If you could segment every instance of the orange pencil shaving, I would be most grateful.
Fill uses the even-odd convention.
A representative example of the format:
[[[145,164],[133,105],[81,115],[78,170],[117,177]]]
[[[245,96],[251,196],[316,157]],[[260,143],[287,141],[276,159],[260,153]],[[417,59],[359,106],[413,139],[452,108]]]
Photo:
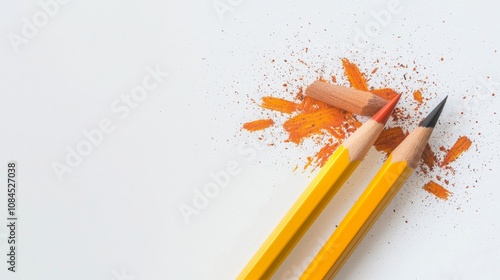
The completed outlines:
[[[433,181],[431,181],[424,185],[423,189],[441,199],[446,200],[448,199],[448,196],[452,193],[440,185]]]
[[[386,152],[384,153],[389,154],[406,138],[407,134],[401,127],[391,127],[393,128],[388,128],[383,131],[382,132],[377,139],[374,144],[376,150]]]
[[[286,131],[289,132],[289,138],[288,140],[293,142],[298,143],[305,137],[311,134],[318,133],[325,128],[330,127],[338,126],[345,121],[345,116],[335,113],[339,110],[335,108],[326,108],[315,111],[308,113],[303,113],[296,116],[286,121],[283,126]]]
[[[243,124],[243,128],[249,131],[255,131],[262,130],[271,126],[274,125],[274,121],[271,119],[263,119],[261,120],[257,120]]]
[[[262,107],[268,109],[274,110],[289,114],[292,113],[297,110],[297,108],[298,104],[293,102],[278,98],[272,97],[263,97],[262,100]]]
[[[345,71],[345,73],[353,88],[364,91],[368,91],[368,88],[366,80],[361,72],[357,66],[349,61],[349,59],[345,58],[341,60]]]
[[[461,136],[452,147],[448,152],[441,163],[440,162],[440,167],[445,166],[454,161],[465,151],[469,149],[472,143],[471,144],[471,140],[464,136]]]
[[[422,94],[420,90],[416,90],[413,94],[413,96],[414,100],[418,102],[418,103],[422,103],[423,101],[423,99]]]

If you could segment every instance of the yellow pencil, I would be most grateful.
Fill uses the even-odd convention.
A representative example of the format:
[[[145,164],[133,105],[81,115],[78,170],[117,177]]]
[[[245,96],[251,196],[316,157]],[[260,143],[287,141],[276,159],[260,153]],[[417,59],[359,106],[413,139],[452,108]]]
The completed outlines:
[[[299,279],[333,279],[342,266],[388,204],[416,167],[446,102],[445,98],[420,124],[391,154],[351,209]]]
[[[338,147],[310,184],[267,239],[236,279],[269,279],[331,199],[360,163],[383,129],[384,125],[392,112],[399,99],[399,95],[388,103],[368,121],[364,124]]]

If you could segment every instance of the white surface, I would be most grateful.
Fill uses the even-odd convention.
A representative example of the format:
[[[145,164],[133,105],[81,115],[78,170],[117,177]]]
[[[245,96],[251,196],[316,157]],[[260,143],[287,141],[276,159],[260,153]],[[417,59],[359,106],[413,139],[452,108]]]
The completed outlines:
[[[13,1],[3,4],[0,16],[0,67],[2,99],[0,106],[0,159],[19,161],[19,192],[18,273],[8,272],[5,262],[0,266],[0,279],[44,280],[65,279],[234,279],[315,174],[291,170],[313,151],[291,145],[265,146],[249,155],[249,143],[263,143],[254,135],[240,130],[241,123],[260,117],[261,110],[249,101],[266,94],[285,97],[281,83],[303,74],[289,73],[283,61],[298,52],[314,67],[341,74],[340,58],[345,54],[339,46],[352,45],[358,29],[374,21],[372,13],[387,9],[387,1],[271,1],[228,1],[236,5],[220,19],[210,1],[70,1],[16,53],[8,39],[9,32],[20,34],[24,17],[30,18],[41,9],[37,1]],[[488,79],[497,92],[500,85],[498,18],[499,3],[495,1],[419,1],[401,1],[402,12],[393,15],[390,22],[360,50],[364,54],[351,54],[365,72],[377,58],[394,66],[398,62],[427,66],[415,77],[428,77],[427,93],[439,96],[429,101],[431,107],[448,93],[449,102],[431,143],[435,150],[442,145],[450,147],[459,135],[468,135],[476,142],[457,164],[452,199],[440,202],[420,188],[426,182],[413,175],[340,272],[338,279],[494,279],[499,272],[500,245],[498,167],[499,114],[493,115],[500,104],[479,80]],[[295,279],[314,255],[384,160],[373,150],[277,272],[274,279]],[[50,165],[55,161],[64,162],[67,146],[74,147],[84,139],[81,131],[93,129],[106,117],[116,126],[81,164],[59,182]],[[219,172],[235,159],[241,172],[186,225],[177,207],[191,202],[195,191],[213,181],[209,172]],[[142,83],[147,67],[157,66],[171,74],[124,120],[109,108],[113,101]],[[403,72],[392,69],[393,83],[387,84],[410,94],[414,88],[404,90],[400,85]],[[0,193],[1,225],[6,218],[6,194],[4,185]],[[5,226],[0,227],[0,253],[6,257]],[[472,94],[463,116],[456,113],[465,109],[462,95]],[[265,139],[283,139],[286,135],[276,134]],[[279,62],[277,68],[270,64],[271,58]],[[310,72],[303,75],[310,80],[315,78]]]

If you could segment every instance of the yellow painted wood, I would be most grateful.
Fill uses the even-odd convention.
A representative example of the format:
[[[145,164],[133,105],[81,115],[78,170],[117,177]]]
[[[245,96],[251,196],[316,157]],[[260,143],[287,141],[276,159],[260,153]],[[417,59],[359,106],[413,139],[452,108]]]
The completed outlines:
[[[390,156],[375,176],[334,232],[316,256],[300,278],[301,279],[311,279],[315,280],[322,279],[332,279],[341,268],[350,255],[400,188],[411,174],[413,169],[407,166],[407,162],[399,162],[395,163],[391,162],[393,156]]]
[[[318,173],[317,175],[288,212],[257,252],[240,274],[236,279],[246,279],[250,280],[261,279],[269,279],[300,239],[335,194],[360,163],[359,161],[350,162],[348,149],[341,145],[336,150]]]

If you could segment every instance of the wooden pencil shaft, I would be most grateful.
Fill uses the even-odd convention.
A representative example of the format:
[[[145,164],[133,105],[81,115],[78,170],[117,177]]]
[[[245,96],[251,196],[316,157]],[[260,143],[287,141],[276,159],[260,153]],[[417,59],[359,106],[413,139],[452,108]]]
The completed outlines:
[[[375,176],[335,231],[311,263],[300,279],[330,279],[334,277],[383,211],[406,180],[410,176],[422,154],[423,150],[427,144],[433,129],[432,127],[417,127],[393,152]]]
[[[396,148],[392,153],[392,158],[393,162],[407,161],[409,167],[415,169],[428,142],[432,133],[433,128],[429,127],[421,127],[419,126],[412,131]]]
[[[350,162],[348,150],[341,145],[334,153],[308,187],[295,203],[257,252],[249,263],[240,274],[237,279],[269,279],[300,239],[327,204],[355,169],[360,161]]]
[[[369,92],[346,87],[336,85],[319,81],[315,81],[305,89],[305,94],[330,105],[352,113],[367,116],[372,116],[385,105],[387,101]]]
[[[365,236],[369,231],[392,200],[406,180],[407,180],[414,169],[408,168],[404,172],[398,179],[397,181],[374,210],[367,220],[360,229],[353,239],[353,241],[349,244],[337,263],[335,263],[331,270],[328,273],[326,279],[333,279],[340,270],[347,260],[361,242]]]
[[[382,131],[384,127],[384,125],[372,119],[370,119],[365,123],[357,130],[347,139],[343,143],[344,146],[349,149],[349,153],[351,161],[357,160],[361,160],[365,157],[369,150],[371,148]]]
[[[388,160],[382,167],[360,197],[356,202],[320,251],[303,274],[301,279],[328,279],[333,278],[373,224],[393,196],[411,173],[412,169],[408,168],[406,163],[393,163]]]

